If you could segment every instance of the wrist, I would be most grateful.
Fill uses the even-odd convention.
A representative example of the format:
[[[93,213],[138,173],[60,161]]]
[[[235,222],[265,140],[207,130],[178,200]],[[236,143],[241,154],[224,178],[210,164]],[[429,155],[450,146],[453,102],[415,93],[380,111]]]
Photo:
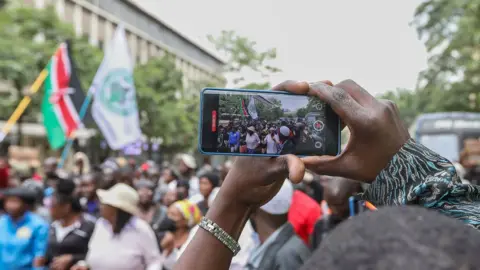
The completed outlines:
[[[229,235],[237,241],[249,217],[251,212],[251,207],[248,206],[235,200],[235,196],[227,196],[227,194],[220,189],[219,193],[215,200],[215,202],[209,210],[206,215],[206,217],[214,222],[224,230]]]

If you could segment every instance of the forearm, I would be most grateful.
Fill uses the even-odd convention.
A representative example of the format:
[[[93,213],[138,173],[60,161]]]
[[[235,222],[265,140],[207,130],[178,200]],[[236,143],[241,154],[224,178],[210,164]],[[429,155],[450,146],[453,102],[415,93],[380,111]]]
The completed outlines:
[[[387,167],[378,176],[369,188],[364,194],[364,198],[377,205],[391,205],[414,204],[436,210],[444,214],[460,220],[476,228],[480,228],[480,187],[475,185],[462,184],[456,173],[454,166],[446,159],[420,144],[416,143],[410,139],[394,157]]]
[[[431,194],[431,188],[437,188],[444,189],[460,182],[453,165],[446,159],[422,145],[410,139],[391,160],[385,169],[382,170],[375,180],[364,194],[364,198],[377,205],[394,205],[431,203],[443,196],[444,190],[441,190],[441,194]]]
[[[175,270],[188,270],[192,269],[201,270],[225,270],[229,269],[233,253],[221,242],[210,233],[200,228],[174,267]],[[206,217],[218,224],[222,229],[237,241],[248,219],[250,211],[248,207],[233,202],[231,195],[225,194],[221,189],[214,204],[209,210]]]

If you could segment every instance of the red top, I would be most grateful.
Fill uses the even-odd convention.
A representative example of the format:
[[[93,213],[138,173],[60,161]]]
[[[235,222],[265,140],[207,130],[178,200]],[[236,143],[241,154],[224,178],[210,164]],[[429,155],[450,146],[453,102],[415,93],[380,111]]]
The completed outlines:
[[[310,236],[313,232],[316,221],[321,217],[322,213],[320,205],[314,200],[307,195],[300,191],[295,191],[293,195],[292,202],[288,215],[288,220],[293,226],[295,231],[300,238],[308,245]]]
[[[3,189],[8,188],[9,184],[9,171],[8,167],[4,167],[6,168],[0,168],[0,189]]]

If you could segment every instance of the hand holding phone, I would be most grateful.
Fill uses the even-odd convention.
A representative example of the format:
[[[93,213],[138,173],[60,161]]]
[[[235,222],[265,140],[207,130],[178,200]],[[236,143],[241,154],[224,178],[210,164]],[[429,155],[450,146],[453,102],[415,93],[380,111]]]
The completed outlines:
[[[337,155],[340,147],[340,123],[338,117],[329,106],[316,97],[303,96],[281,91],[230,89],[207,88],[202,91],[201,98],[201,109],[199,143],[199,149],[203,154],[232,155],[270,156],[289,154],[301,156],[328,155]]]

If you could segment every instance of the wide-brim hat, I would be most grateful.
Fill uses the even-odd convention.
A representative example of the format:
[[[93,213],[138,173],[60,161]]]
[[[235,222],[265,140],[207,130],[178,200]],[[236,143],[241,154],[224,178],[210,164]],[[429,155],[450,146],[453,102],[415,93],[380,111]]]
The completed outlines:
[[[100,189],[96,192],[99,199],[102,204],[110,205],[111,206],[122,210],[135,216],[138,212],[137,206],[139,201],[139,196],[135,189],[134,189],[128,185],[121,183],[119,183],[107,190]]]
[[[196,169],[197,167],[196,161],[194,157],[188,154],[182,154],[180,155],[180,159],[188,168],[192,169]]]

